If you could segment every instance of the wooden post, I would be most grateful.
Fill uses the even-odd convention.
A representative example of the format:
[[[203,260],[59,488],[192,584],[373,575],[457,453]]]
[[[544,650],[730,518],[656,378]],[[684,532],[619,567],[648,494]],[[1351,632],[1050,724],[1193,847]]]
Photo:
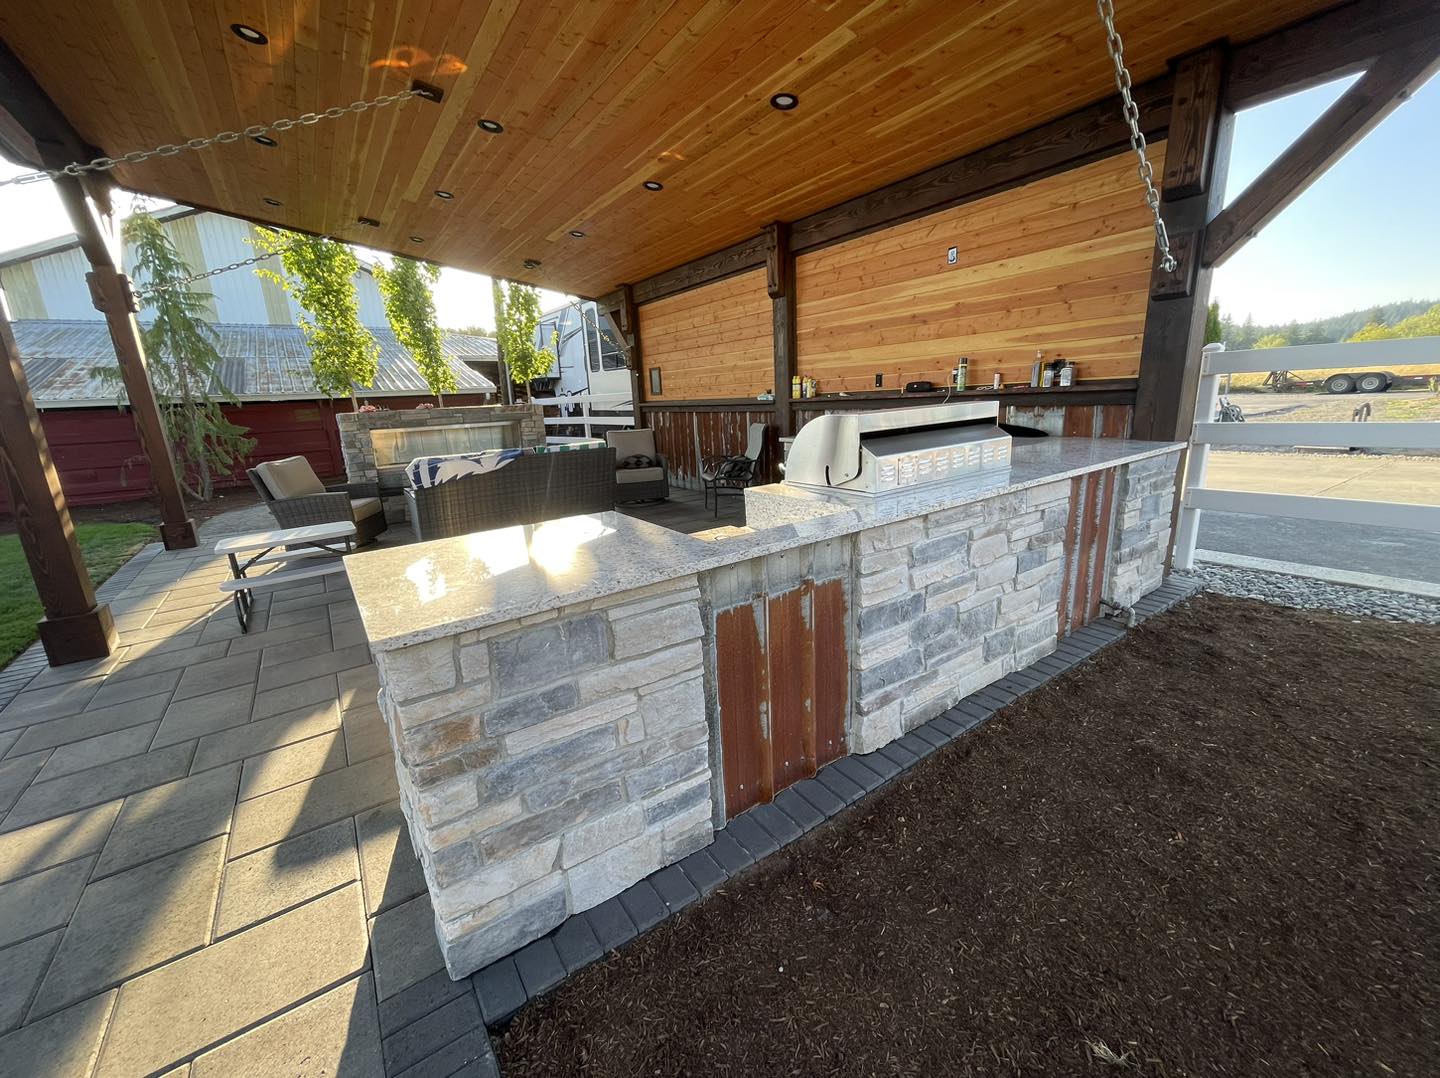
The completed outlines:
[[[1221,211],[1233,129],[1233,114],[1225,104],[1226,49],[1218,44],[1178,60],[1174,66],[1174,87],[1162,193],[1162,210],[1169,232],[1171,251],[1179,264],[1174,271],[1163,270],[1157,249],[1153,264],[1140,363],[1133,430],[1135,439],[1188,440],[1192,427],[1211,277],[1210,268],[1200,265],[1206,225]]]
[[[774,386],[774,414],[780,437],[787,437],[795,433],[791,391],[792,379],[796,373],[796,300],[794,282],[795,259],[791,250],[789,224],[777,221],[766,229],[766,261],[768,294],[772,299]]]
[[[628,284],[621,284],[619,288],[618,304],[613,310],[616,316],[615,320],[627,354],[627,365],[629,370],[632,398],[632,407],[636,430],[644,427],[641,405],[644,399],[643,348],[639,329],[638,310],[632,287]]]
[[[504,356],[504,349],[499,336],[501,313],[505,302],[502,281],[498,278],[492,276],[492,300],[495,314],[497,355],[497,376],[500,382],[499,389],[501,404],[512,405],[514,401],[513,385]]]
[[[0,308],[0,465],[18,533],[45,615],[37,626],[41,642],[51,666],[99,658],[109,655],[117,640],[109,605],[96,603],[92,583],[77,543],[66,501],[29,388],[7,315]]]
[[[129,280],[121,271],[118,262],[118,238],[102,219],[78,178],[62,177],[54,184],[75,229],[80,246],[92,268],[87,277],[94,306],[105,316],[134,422],[151,468],[152,479],[160,502],[162,516],[161,537],[166,549],[196,548],[198,542],[193,519],[188,516],[172,451],[148,374],[143,341],[135,314],[139,307]]]

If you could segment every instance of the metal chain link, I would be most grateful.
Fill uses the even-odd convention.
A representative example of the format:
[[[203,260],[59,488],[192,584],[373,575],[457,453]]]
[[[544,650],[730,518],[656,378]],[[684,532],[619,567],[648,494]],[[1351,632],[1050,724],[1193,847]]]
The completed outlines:
[[[71,163],[61,168],[26,173],[0,180],[0,187],[27,184],[69,176],[79,177],[87,173],[105,172],[125,164],[136,164],[158,157],[170,157],[185,151],[197,151],[211,146],[234,143],[243,138],[255,138],[270,132],[286,132],[298,126],[313,125],[323,119],[334,119],[408,101],[416,97],[428,96],[424,90],[411,89],[367,100],[355,101],[346,106],[334,106],[319,112],[309,112],[293,118],[283,118],[267,124],[253,125],[237,131],[225,131],[209,137],[193,138],[178,144],[164,144],[149,150],[133,151],[117,157],[100,156],[87,163]]]
[[[1115,82],[1122,99],[1124,116],[1129,128],[1131,146],[1139,160],[1137,171],[1145,189],[1145,200],[1153,215],[1157,247],[1161,255],[1161,264],[1166,272],[1173,272],[1178,264],[1171,252],[1168,232],[1159,208],[1160,197],[1155,187],[1153,169],[1148,159],[1146,140],[1140,128],[1140,111],[1132,96],[1132,80],[1123,58],[1123,42],[1115,25],[1115,14],[1113,0],[1097,0],[1097,11],[1107,36],[1107,47],[1115,69]]]
[[[254,256],[220,267],[193,274],[187,277],[170,279],[143,290],[135,290],[135,297],[143,303],[150,298],[163,292],[185,287],[193,283],[231,271],[253,265],[277,256],[282,252],[277,251]]]

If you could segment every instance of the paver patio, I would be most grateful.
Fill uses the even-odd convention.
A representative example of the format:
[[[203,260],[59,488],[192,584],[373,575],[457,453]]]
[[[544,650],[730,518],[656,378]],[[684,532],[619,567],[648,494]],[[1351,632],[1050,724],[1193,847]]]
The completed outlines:
[[[374,701],[378,683],[344,577],[257,598],[254,627],[244,636],[217,588],[228,569],[208,552],[146,552],[108,593],[124,646],[106,661],[36,672],[0,711],[0,1071],[18,1075],[492,1074],[493,1061],[473,986],[447,977],[432,930],[428,895],[400,813],[388,736]]]

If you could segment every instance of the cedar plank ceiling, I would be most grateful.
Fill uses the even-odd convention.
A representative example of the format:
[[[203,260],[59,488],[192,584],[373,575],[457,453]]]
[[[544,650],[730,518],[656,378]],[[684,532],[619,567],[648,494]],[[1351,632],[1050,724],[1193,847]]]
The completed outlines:
[[[770,221],[794,219],[1008,137],[1113,93],[1113,76],[1093,4],[1086,0],[575,0],[46,0],[0,5],[0,34],[86,140],[113,155],[403,90],[417,77],[444,88],[443,104],[420,101],[289,131],[272,150],[247,140],[117,170],[121,184],[154,195],[592,296],[753,236]],[[1168,59],[1219,38],[1246,41],[1329,6],[1320,0],[1118,0],[1118,20],[1136,83],[1164,72]],[[228,30],[237,21],[262,30],[270,44],[250,46]],[[768,106],[771,93],[797,92],[801,107],[785,114]],[[501,136],[476,129],[481,116],[504,123]],[[382,221],[379,231],[354,223],[360,214]],[[641,189],[647,178],[664,182],[663,193]],[[456,192],[452,202],[432,196],[437,187]]]

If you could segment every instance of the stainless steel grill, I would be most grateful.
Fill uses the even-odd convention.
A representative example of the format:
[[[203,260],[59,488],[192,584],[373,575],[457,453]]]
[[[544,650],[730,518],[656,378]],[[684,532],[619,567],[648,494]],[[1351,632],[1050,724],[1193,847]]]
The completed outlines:
[[[871,496],[1008,469],[1011,456],[1011,437],[999,428],[997,402],[975,401],[869,412],[824,415],[811,420],[797,433],[785,465],[785,482],[809,489],[851,493]]]

